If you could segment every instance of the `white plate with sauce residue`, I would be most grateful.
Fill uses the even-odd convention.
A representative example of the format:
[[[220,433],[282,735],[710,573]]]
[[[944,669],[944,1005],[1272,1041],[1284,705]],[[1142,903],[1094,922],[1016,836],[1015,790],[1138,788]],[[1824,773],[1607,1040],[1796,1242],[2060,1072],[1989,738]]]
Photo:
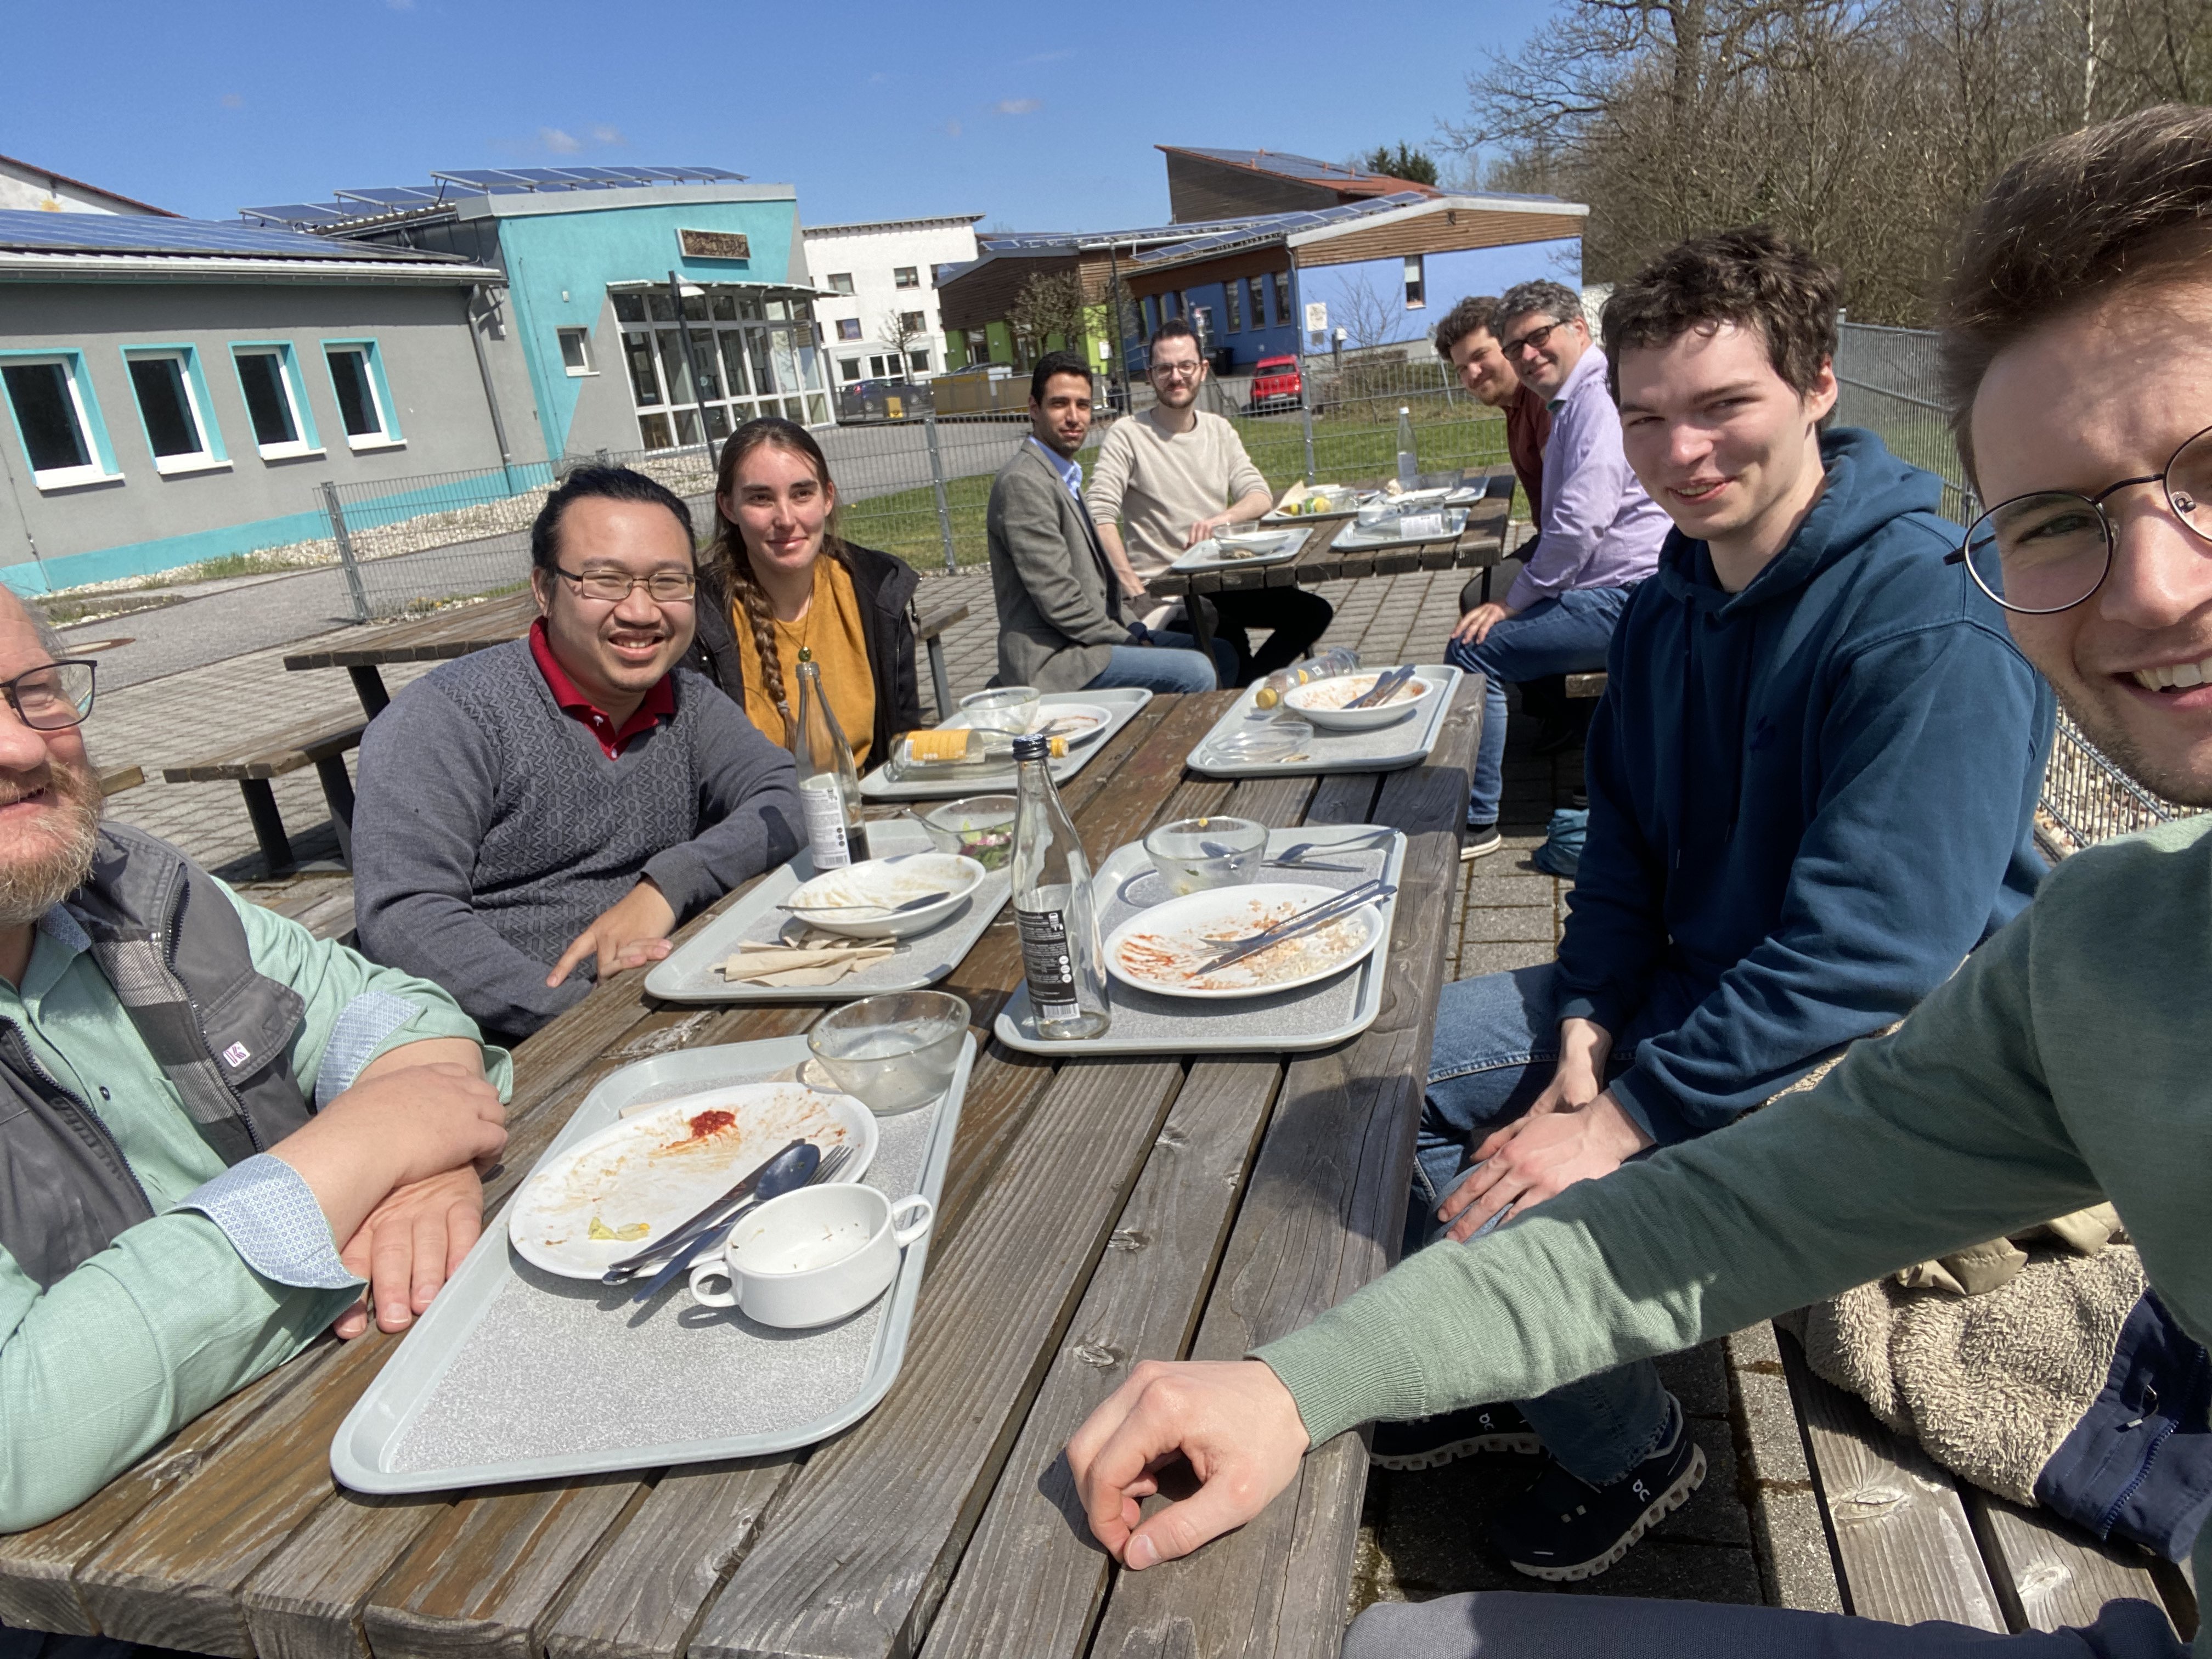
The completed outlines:
[[[1224,1000],[1262,996],[1311,984],[1352,968],[1370,956],[1384,935],[1384,922],[1376,906],[1364,906],[1315,931],[1296,936],[1206,975],[1195,972],[1199,966],[1247,937],[1332,897],[1339,890],[1315,884],[1266,883],[1194,893],[1153,906],[1125,922],[1106,942],[1105,953],[1109,974],[1135,988],[1174,997]]]
[[[715,1089],[649,1107],[586,1139],[530,1179],[517,1194],[509,1213],[509,1239],[522,1258],[550,1273],[573,1279],[599,1279],[613,1262],[667,1235],[794,1139],[809,1139],[826,1155],[837,1146],[851,1146],[854,1154],[836,1180],[857,1182],[870,1165],[878,1146],[877,1120],[859,1100],[794,1082],[769,1082]]]

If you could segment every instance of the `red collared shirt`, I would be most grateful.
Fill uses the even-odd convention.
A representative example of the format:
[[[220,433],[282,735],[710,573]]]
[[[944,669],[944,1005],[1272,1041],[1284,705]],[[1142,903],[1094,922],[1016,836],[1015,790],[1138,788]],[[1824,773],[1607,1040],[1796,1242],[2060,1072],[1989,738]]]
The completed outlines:
[[[647,691],[640,705],[619,728],[573,682],[553,655],[542,617],[532,623],[528,637],[532,655],[557,704],[569,715],[589,728],[610,761],[617,758],[630,740],[677,712],[672,678],[665,675]]]

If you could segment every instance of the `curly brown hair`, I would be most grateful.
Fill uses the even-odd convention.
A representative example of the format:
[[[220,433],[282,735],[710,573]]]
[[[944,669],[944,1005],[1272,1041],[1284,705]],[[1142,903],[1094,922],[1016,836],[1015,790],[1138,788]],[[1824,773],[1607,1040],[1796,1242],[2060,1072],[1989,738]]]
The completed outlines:
[[[1462,299],[1439,322],[1431,336],[1437,355],[1449,364],[1453,349],[1460,340],[1476,331],[1487,331],[1496,336],[1498,301],[1496,296],[1471,296]]]
[[[728,592],[743,606],[761,665],[763,690],[788,723],[792,716],[775,634],[774,610],[754,571],[750,554],[738,526],[723,512],[722,501],[734,492],[738,469],[755,450],[773,447],[798,455],[808,463],[825,493],[834,489],[823,451],[805,428],[782,417],[763,417],[744,422],[726,441],[720,459],[714,505],[718,528],[708,552],[712,567]],[[821,553],[849,568],[834,505],[824,526]]]
[[[2025,152],[1994,183],[1966,225],[1942,299],[1939,350],[1944,397],[1960,454],[1970,478],[1976,475],[1968,417],[1982,381],[1996,356],[2046,323],[2111,292],[2166,283],[2185,274],[2202,281],[2212,243],[2212,108],[2168,104],[2051,139]]]
[[[1619,354],[1626,348],[1663,346],[1689,332],[1730,323],[1761,336],[1776,373],[1801,398],[1811,392],[1837,349],[1841,276],[1802,246],[1762,226],[1693,236],[1662,252],[1613,291],[1604,306],[1601,326],[1610,390],[1619,400]]]

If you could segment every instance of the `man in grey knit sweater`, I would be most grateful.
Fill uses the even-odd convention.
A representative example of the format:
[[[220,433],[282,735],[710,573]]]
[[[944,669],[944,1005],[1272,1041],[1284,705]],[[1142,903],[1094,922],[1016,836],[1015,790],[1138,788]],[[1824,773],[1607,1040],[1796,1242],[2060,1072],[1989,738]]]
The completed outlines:
[[[658,483],[626,469],[582,468],[550,495],[532,530],[532,588],[542,611],[528,638],[445,665],[409,688],[370,726],[361,750],[354,845],[360,946],[369,957],[437,981],[497,1041],[522,1038],[585,996],[592,978],[664,957],[678,922],[790,854],[803,840],[794,766],[711,681],[676,665],[693,640],[696,569],[689,509]]]

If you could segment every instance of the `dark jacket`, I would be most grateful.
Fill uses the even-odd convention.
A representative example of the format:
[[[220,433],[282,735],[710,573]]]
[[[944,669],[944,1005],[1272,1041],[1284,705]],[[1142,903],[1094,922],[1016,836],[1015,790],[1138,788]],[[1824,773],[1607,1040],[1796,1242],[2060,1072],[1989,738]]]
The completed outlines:
[[[844,545],[864,629],[867,656],[875,687],[875,720],[869,747],[872,766],[889,758],[893,737],[922,725],[916,665],[916,618],[913,603],[921,581],[917,573],[900,557],[848,543]],[[702,575],[694,644],[683,663],[711,678],[742,708],[744,700],[744,676],[728,592],[711,566]],[[787,687],[795,697],[793,665],[785,664]]]
[[[94,957],[203,1137],[233,1165],[303,1127],[312,1110],[290,1062],[290,1048],[305,1006],[298,992],[258,972],[239,914],[210,876],[167,844],[133,829],[104,824],[88,880],[68,901],[91,938]],[[33,1281],[48,1287],[155,1212],[94,1109],[46,1075],[13,1023],[0,1024],[0,1243]]]
[[[1589,1018],[1615,1036],[1616,1097],[1662,1144],[1718,1127],[1802,1075],[1826,1054],[1898,1019],[1954,971],[1966,954],[2028,903],[2045,866],[2033,842],[2033,814],[2054,726],[2051,691],[2013,646],[1998,609],[1946,557],[1961,532],[1938,516],[1940,480],[1893,457],[1871,432],[1838,428],[1821,438],[1827,485],[1789,544],[1740,594],[1719,586],[1706,545],[1673,532],[1616,629],[1586,756],[1590,818],[1559,954],[1559,1017]]]

